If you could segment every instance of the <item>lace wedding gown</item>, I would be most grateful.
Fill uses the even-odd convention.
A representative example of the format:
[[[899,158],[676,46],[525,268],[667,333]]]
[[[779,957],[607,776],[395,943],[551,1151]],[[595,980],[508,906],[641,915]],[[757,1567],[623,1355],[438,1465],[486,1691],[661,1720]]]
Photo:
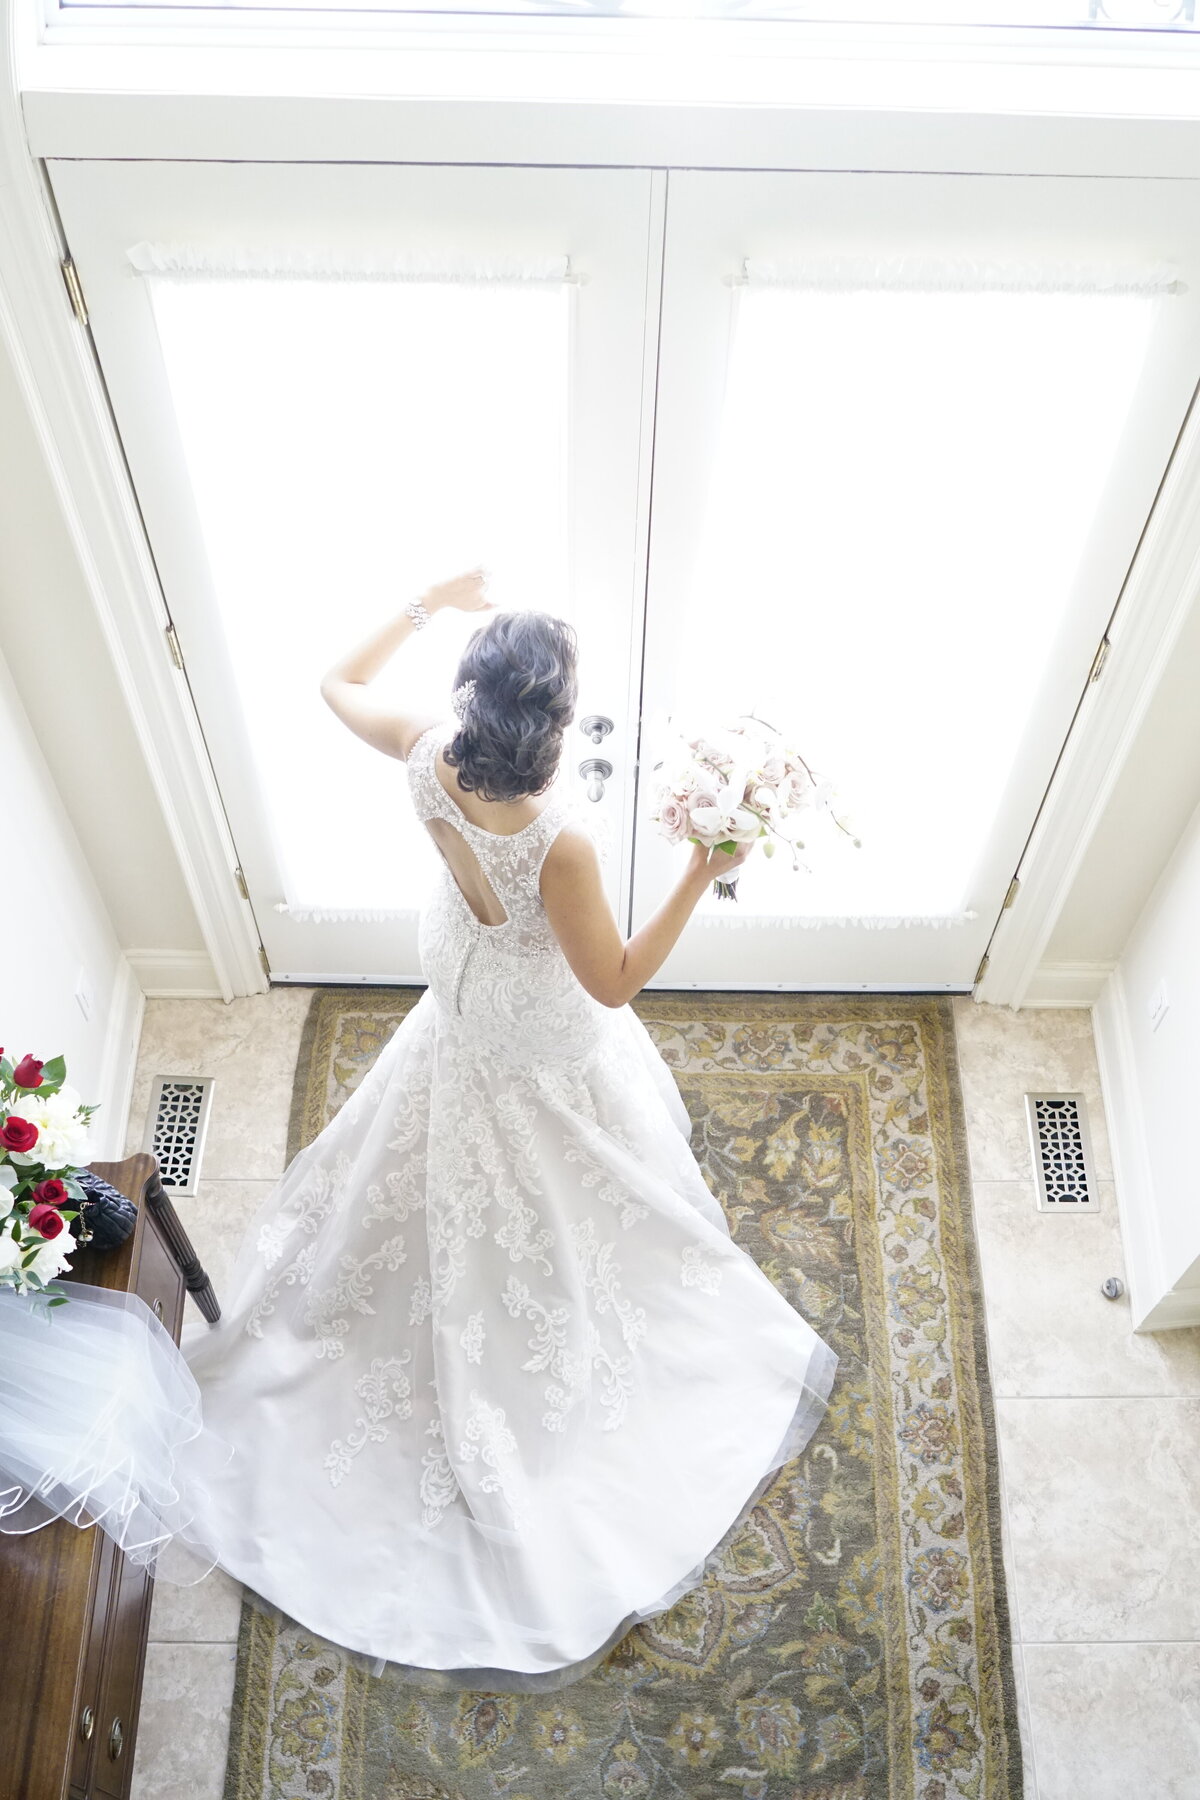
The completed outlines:
[[[419,1677],[432,1671],[469,1686],[534,1690],[576,1678],[633,1625],[685,1593],[773,1471],[805,1445],[824,1413],[838,1358],[738,1247],[688,1148],[689,1120],[672,1078],[634,1012],[597,1004],[578,983],[554,939],[539,896],[540,866],[567,814],[554,799],[525,829],[504,837],[470,823],[440,781],[434,764],[447,733],[439,727],[418,739],[407,766],[416,812],[459,831],[507,915],[499,927],[478,921],[447,866],[422,922],[421,957],[429,986],[330,1125],[295,1159],[247,1234],[222,1323],[188,1328],[183,1351],[199,1385],[205,1427],[182,1451],[197,1535],[230,1573],[317,1634]]]

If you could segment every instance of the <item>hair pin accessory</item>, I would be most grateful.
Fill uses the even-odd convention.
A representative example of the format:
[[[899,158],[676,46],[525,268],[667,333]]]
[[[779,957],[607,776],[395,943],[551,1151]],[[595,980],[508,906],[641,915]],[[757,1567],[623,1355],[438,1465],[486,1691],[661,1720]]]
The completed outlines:
[[[476,688],[476,680],[470,679],[455,690],[452,697],[452,709],[460,721],[465,719],[466,711],[475,694]]]

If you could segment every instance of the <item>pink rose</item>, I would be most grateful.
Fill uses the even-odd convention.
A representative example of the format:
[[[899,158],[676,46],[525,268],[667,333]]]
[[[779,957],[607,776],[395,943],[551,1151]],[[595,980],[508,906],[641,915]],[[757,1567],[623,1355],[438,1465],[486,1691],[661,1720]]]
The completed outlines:
[[[697,808],[708,808],[724,810],[724,803],[716,785],[710,779],[695,789],[689,796],[689,809],[694,819]]]
[[[687,809],[677,799],[671,798],[664,801],[660,807],[658,817],[661,833],[672,845],[683,842],[688,835],[689,822]]]

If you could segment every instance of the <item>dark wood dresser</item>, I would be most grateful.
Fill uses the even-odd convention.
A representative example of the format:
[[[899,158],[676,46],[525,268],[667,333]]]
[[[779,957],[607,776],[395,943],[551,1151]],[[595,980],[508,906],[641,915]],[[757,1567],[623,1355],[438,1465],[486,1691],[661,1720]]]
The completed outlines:
[[[130,1563],[103,1532],[58,1522],[26,1535],[0,1538],[0,1800],[126,1800],[130,1787],[151,1597],[151,1582],[145,1570]],[[186,1293],[191,1290],[207,1319],[219,1316],[214,1292],[160,1183],[154,1157],[140,1153],[118,1164],[94,1164],[95,1172],[139,1204],[135,1233],[117,1250],[78,1249],[70,1274],[61,1278],[138,1294],[179,1342]]]

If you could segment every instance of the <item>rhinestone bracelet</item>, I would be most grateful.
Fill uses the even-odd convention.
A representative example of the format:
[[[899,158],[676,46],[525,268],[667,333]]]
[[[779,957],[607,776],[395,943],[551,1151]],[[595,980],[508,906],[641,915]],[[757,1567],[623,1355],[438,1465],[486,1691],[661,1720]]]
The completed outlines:
[[[422,601],[418,598],[409,602],[405,609],[407,616],[412,620],[415,629],[422,629],[430,623],[430,615]]]

